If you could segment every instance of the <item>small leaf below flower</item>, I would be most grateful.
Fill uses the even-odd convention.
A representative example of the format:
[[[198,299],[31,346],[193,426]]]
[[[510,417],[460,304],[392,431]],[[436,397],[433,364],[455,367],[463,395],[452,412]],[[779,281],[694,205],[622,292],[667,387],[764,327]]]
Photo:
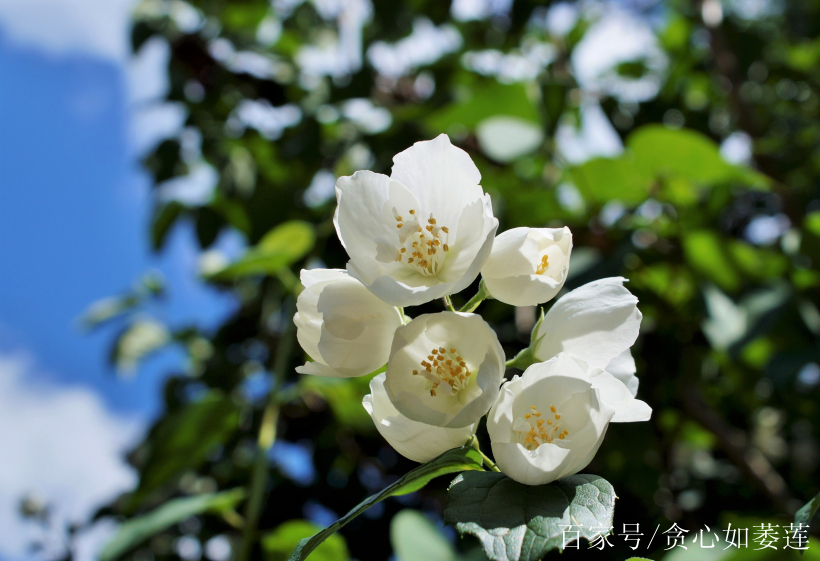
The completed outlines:
[[[554,549],[563,550],[565,545],[578,538],[593,540],[597,534],[608,534],[613,524],[615,493],[611,484],[599,476],[579,474],[562,479],[547,485],[531,486],[520,484],[500,473],[492,472],[465,472],[456,477],[449,489],[447,507],[444,514],[445,523],[453,524],[460,534],[472,534],[480,540],[489,561],[536,561]]]

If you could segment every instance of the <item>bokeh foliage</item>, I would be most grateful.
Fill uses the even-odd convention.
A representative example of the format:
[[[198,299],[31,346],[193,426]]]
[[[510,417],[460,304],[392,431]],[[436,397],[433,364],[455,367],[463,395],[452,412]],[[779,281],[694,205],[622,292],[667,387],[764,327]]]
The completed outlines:
[[[576,246],[568,289],[603,276],[623,275],[640,301],[644,329],[635,349],[641,397],[655,409],[650,423],[614,424],[587,473],[603,474],[616,490],[616,534],[624,523],[640,523],[645,532],[677,522],[683,528],[719,527],[737,518],[787,521],[818,489],[820,282],[820,42],[820,1],[782,1],[752,20],[725,5],[722,20],[714,21],[714,2],[617,3],[652,22],[667,63],[660,73],[658,92],[638,101],[605,86],[595,91],[576,82],[572,58],[603,5],[587,3],[564,35],[545,26],[548,2],[514,1],[510,10],[473,21],[455,20],[448,1],[375,1],[361,31],[361,53],[402,40],[418,25],[445,26],[462,38],[446,54],[410,65],[392,76],[378,73],[368,56],[339,59],[330,75],[304,70],[305,48],[331,48],[358,2],[339,12],[334,3],[254,0],[145,0],[135,12],[133,50],[159,37],[170,45],[168,101],[185,108],[185,130],[158,145],[143,159],[156,184],[156,205],[146,242],[159,252],[173,229],[191,224],[202,250],[202,280],[236,297],[236,309],[217,329],[165,325],[147,312],[162,290],[150,276],[132,293],[106,301],[88,321],[125,324],[115,341],[111,361],[121,369],[135,369],[140,359],[168,345],[181,347],[189,358],[164,384],[164,412],[128,459],[140,472],[140,486],[98,513],[128,519],[200,498],[201,513],[154,527],[150,536],[110,557],[143,560],[176,558],[183,534],[203,544],[218,534],[229,538],[235,551],[253,558],[284,559],[298,540],[318,530],[308,519],[327,524],[416,466],[386,446],[360,404],[369,380],[300,379],[293,369],[305,359],[294,339],[292,321],[299,269],[309,264],[343,268],[347,258],[333,231],[332,178],[366,168],[388,174],[393,154],[444,131],[475,160],[503,229],[521,226],[571,226]],[[385,502],[352,522],[310,558],[331,560],[388,558],[394,550],[413,560],[412,547],[390,520],[408,506],[442,520],[445,479],[421,491]],[[561,152],[560,130],[584,119],[583,105],[595,99],[616,128],[625,148],[619,155],[576,161]],[[470,68],[468,53],[489,49],[521,57],[548,45],[549,60],[528,78],[484,75]],[[525,345],[536,311],[487,302],[484,308],[510,358]],[[218,185],[205,201],[167,197],[167,184],[206,164],[216,171]],[[719,153],[719,143],[738,130],[752,140],[750,165],[729,164]],[[229,264],[219,252],[219,239],[231,230],[247,239],[247,254]],[[651,59],[618,64],[616,79],[638,80],[653,73]],[[433,535],[429,539],[446,559],[460,558],[478,543],[471,537],[457,542],[457,551]],[[593,553],[596,559],[623,559],[631,553],[615,538],[616,548]],[[424,540],[424,524],[401,524]],[[262,502],[241,498],[258,492],[250,482],[260,483]],[[256,121],[242,116],[244,107],[265,115]],[[761,227],[779,228],[773,236],[754,235]],[[655,543],[644,555],[660,556],[663,544]],[[442,309],[435,301],[417,312]],[[567,550],[569,559],[591,554]],[[457,306],[472,294],[455,297]]]

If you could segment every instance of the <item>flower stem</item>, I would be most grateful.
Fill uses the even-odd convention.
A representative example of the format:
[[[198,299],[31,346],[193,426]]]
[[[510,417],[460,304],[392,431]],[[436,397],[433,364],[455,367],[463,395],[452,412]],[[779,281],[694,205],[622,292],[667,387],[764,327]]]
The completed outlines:
[[[288,322],[280,335],[274,363],[274,381],[268,397],[268,402],[264,411],[258,435],[256,455],[249,488],[249,499],[246,507],[242,541],[236,559],[242,561],[248,560],[257,535],[258,522],[263,508],[269,478],[268,453],[275,441],[279,414],[280,398],[279,391],[284,383],[294,337],[292,322]],[[284,317],[290,317],[293,312],[293,301],[290,297],[283,305]]]
[[[527,367],[537,362],[538,362],[533,355],[531,348],[528,347],[519,352],[514,358],[506,362],[506,368],[517,368],[525,371]]]
[[[446,309],[452,312],[456,311],[452,303],[450,296],[444,296],[443,298],[445,305]]]
[[[501,471],[495,463],[487,456],[481,451],[479,446],[478,439],[473,434],[467,444],[475,449],[479,454],[481,456],[484,463],[491,471],[499,472]]]
[[[486,299],[492,297],[487,289],[483,279],[480,282],[478,292],[459,310],[460,312],[471,313]]]

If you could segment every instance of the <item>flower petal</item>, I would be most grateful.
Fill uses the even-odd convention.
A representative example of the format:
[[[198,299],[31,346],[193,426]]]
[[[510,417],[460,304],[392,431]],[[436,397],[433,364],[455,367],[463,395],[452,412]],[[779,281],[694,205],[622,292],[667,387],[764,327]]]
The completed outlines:
[[[441,223],[454,225],[462,208],[482,197],[483,192],[479,184],[481,179],[480,172],[466,152],[452,145],[446,134],[441,134],[433,140],[418,142],[411,147],[395,156],[391,175],[391,179],[398,181],[415,194],[421,207],[420,211],[428,213],[432,212]]]
[[[635,398],[622,382],[606,371],[595,369],[590,373],[593,387],[597,389],[603,403],[615,411],[610,422],[636,422],[650,420],[652,409],[644,402]]]
[[[633,397],[637,395],[639,384],[639,380],[636,375],[636,365],[630,349],[628,349],[612,360],[607,366],[605,370],[611,374],[623,383],[631,393]]]
[[[540,325],[536,336],[538,341],[534,353],[538,360],[545,361],[562,352],[585,362],[592,368],[605,369],[610,362],[634,344],[638,334],[642,315],[637,306],[638,299],[623,286],[624,278],[617,277],[603,279],[586,284],[566,294],[553,305]]]
[[[369,285],[373,280],[383,272],[376,258],[377,252],[377,238],[391,239],[395,234],[390,224],[383,219],[384,207],[389,197],[389,177],[368,171],[358,171],[351,176],[340,177],[336,183],[337,208],[334,217],[334,224],[339,238],[365,285]]]
[[[464,445],[475,431],[475,425],[454,429],[434,426],[414,421],[402,415],[393,406],[384,388],[385,373],[382,373],[373,378],[370,384],[371,393],[364,397],[363,405],[372,418],[378,431],[397,452],[414,461],[421,462],[429,461],[447,450]]]

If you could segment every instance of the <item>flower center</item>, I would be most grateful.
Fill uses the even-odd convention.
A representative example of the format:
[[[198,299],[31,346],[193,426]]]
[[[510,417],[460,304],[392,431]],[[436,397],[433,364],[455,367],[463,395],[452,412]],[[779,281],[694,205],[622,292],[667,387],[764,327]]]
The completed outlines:
[[[399,247],[397,251],[396,260],[410,265],[423,275],[428,276],[436,275],[440,269],[444,260],[445,254],[450,249],[448,244],[449,230],[446,226],[439,226],[431,213],[427,220],[427,224],[423,226],[417,218],[415,209],[409,209],[410,218],[405,221],[394,207],[393,214],[397,222],[399,241]]]
[[[532,405],[529,413],[525,414],[523,419],[519,417],[515,422],[513,429],[518,433],[523,435],[523,445],[529,450],[536,450],[541,444],[550,443],[555,439],[563,440],[569,435],[569,431],[565,429],[561,430],[560,420],[561,416],[553,405],[549,406],[553,418],[542,418],[542,413],[537,410],[536,406]]]
[[[548,257],[546,254],[541,257],[540,265],[539,263],[536,270],[536,274],[540,275],[544,273],[549,266]]]
[[[431,382],[430,395],[436,397],[437,390],[443,381],[442,391],[447,395],[453,395],[461,391],[468,385],[471,374],[472,374],[463,358],[458,353],[456,348],[452,347],[448,349],[441,347],[432,349],[426,360],[421,360],[422,371],[416,370],[411,371],[413,375],[421,375]]]

